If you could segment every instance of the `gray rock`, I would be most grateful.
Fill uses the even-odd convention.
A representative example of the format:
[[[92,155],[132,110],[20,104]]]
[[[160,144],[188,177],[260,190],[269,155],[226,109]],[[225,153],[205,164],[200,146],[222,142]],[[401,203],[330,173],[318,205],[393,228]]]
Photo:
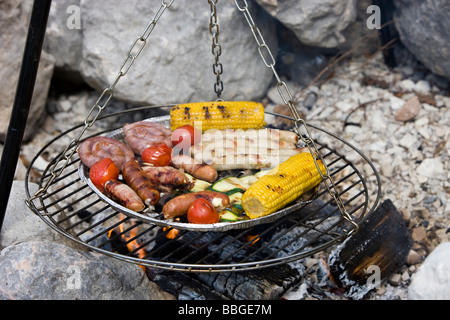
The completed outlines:
[[[192,1],[176,2],[165,11],[149,38],[147,45],[126,76],[121,79],[115,90],[115,97],[127,102],[137,104],[163,104],[216,99],[213,87],[216,79],[213,73],[212,37],[209,32],[210,8],[206,2]],[[80,72],[88,84],[101,91],[112,83],[133,42],[140,36],[159,6],[159,3],[144,1],[129,3],[118,0],[98,1],[81,0],[83,35],[82,61],[80,67]],[[256,43],[244,16],[235,7],[234,1],[218,2],[218,13],[220,28],[219,41],[223,50],[220,60],[223,65],[222,79],[224,83],[223,99],[237,100],[242,99],[248,100],[261,98],[265,93],[272,79],[271,70],[264,65],[258,52]],[[249,2],[255,20],[273,53],[277,53],[277,43],[273,19],[262,9]]]
[[[11,1],[0,1],[0,28],[2,31],[0,34],[0,41],[2,44],[2,50],[0,50],[0,85],[2,89],[0,92],[0,112],[2,116],[0,118],[0,141],[4,141],[9,124],[11,112],[15,97],[20,68],[21,67],[30,14],[30,7],[31,1],[9,0]],[[42,123],[45,115],[45,104],[49,89],[55,63],[53,57],[45,52],[42,52],[30,110],[24,137],[25,141],[30,139],[36,127]]]
[[[418,97],[414,95],[414,97],[409,99],[396,113],[395,116],[395,120],[398,121],[404,122],[409,121],[415,118],[419,113],[421,109],[421,103]]]
[[[78,13],[81,23],[81,11],[77,12],[73,10],[79,10],[80,0],[76,0],[68,2],[64,0],[53,0],[47,25],[46,36],[44,43],[44,50],[51,53],[55,60],[55,73],[70,78],[72,82],[77,79],[81,79],[79,72],[79,65],[81,60],[83,33],[83,24],[78,26],[74,23]]]
[[[37,241],[52,241],[67,245],[76,248],[81,248],[76,243],[54,231],[40,218],[31,210],[27,207],[25,201],[27,198],[24,181],[15,180],[12,185],[7,207],[0,235],[0,249],[26,242],[34,240]],[[30,195],[33,195],[38,189],[38,185],[33,183],[28,183]]]
[[[145,274],[139,266],[121,261],[104,255],[81,251],[53,242],[46,242],[32,241],[8,247],[0,253],[0,272],[2,276],[0,280],[0,299],[17,300],[144,300],[170,298],[168,294],[161,291],[154,283],[150,282]]]
[[[443,164],[441,159],[437,157],[433,158],[425,158],[417,168],[417,174],[429,178],[433,178],[437,177],[442,174],[443,171],[444,173],[444,164]]]
[[[450,300],[450,242],[444,242],[434,249],[419,268],[417,272],[412,276],[408,291],[408,298],[414,300]]]
[[[344,35],[344,30],[356,20],[356,0],[322,0],[318,1],[300,0],[285,0],[281,1],[273,0],[258,0],[256,1],[284,25],[293,31],[299,40],[304,44],[324,48],[333,48],[345,43],[346,39]]]
[[[402,42],[411,52],[420,61],[428,68],[435,73],[450,80],[450,43],[448,40],[450,37],[450,2],[446,0],[424,0],[420,1],[410,0],[395,0],[394,3],[396,8],[394,20]]]
[[[54,234],[48,226],[26,206],[25,202],[26,198],[24,181],[14,181],[12,186],[9,200],[0,235],[0,248],[4,248],[13,245],[37,239],[44,240],[54,240]],[[34,193],[38,190],[38,186],[36,184],[32,184],[30,188],[30,193]]]

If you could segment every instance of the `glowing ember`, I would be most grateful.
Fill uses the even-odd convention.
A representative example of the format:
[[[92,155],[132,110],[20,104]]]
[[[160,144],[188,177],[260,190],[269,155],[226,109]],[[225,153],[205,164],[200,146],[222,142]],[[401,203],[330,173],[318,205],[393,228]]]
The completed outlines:
[[[179,234],[179,230],[171,228],[172,227],[165,227],[164,226],[163,231],[168,233],[166,233],[166,238],[168,239],[172,239],[177,238],[175,237]]]

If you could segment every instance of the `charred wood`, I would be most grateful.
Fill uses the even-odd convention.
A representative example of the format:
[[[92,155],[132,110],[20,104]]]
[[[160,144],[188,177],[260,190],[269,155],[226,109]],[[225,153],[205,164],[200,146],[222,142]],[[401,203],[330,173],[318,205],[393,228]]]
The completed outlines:
[[[402,216],[389,198],[381,204],[368,218],[360,227],[359,231],[347,240],[330,256],[329,260],[330,276],[339,287],[345,288],[352,297],[361,297],[404,264],[409,251],[412,246],[412,241],[410,232],[407,228]]]

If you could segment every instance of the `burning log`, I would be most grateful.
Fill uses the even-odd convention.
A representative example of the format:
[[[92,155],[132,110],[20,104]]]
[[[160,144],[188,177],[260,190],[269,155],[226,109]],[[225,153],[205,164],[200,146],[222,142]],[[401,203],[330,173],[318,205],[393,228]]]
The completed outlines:
[[[360,227],[359,231],[345,242],[330,256],[329,263],[330,276],[338,287],[345,288],[348,295],[352,298],[361,298],[368,292],[379,284],[383,280],[405,263],[407,255],[412,245],[412,240],[409,232],[401,215],[389,199],[381,204],[368,218]]]

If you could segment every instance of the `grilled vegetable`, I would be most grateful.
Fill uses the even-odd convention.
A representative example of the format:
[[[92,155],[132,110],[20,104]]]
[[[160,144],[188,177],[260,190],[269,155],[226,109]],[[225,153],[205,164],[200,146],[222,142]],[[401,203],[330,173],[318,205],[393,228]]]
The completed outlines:
[[[229,210],[224,210],[223,212],[219,213],[220,221],[227,222],[234,222],[239,220],[239,218],[236,214]]]
[[[90,179],[95,186],[102,192],[104,191],[104,187],[106,182],[112,179],[118,179],[120,172],[114,162],[109,158],[105,158],[95,163],[90,169],[89,174]]]
[[[171,129],[173,130],[184,125],[189,125],[196,126],[201,125],[202,132],[212,128],[217,129],[257,129],[265,127],[264,114],[264,106],[260,103],[249,101],[215,101],[213,102],[202,102],[176,105],[172,108],[170,113],[171,119]]]
[[[220,218],[218,213],[216,209],[207,199],[203,198],[197,198],[194,202],[189,208],[187,212],[187,219],[189,223],[200,224],[211,224],[220,222]]]
[[[211,186],[211,183],[200,179],[195,178],[191,175],[187,173],[185,173],[185,175],[188,179],[190,183],[191,185],[192,183],[192,189],[191,187],[190,192],[193,192],[204,191]]]
[[[172,149],[165,144],[166,143],[161,143],[147,148],[143,151],[141,156],[144,163],[147,163],[159,167],[169,166],[171,162]]]
[[[243,192],[244,191],[248,188],[248,185],[244,184],[239,178],[233,177],[228,177],[219,180],[209,187],[208,189],[215,191],[226,193],[231,193],[229,194],[235,193],[237,189],[238,190]]]
[[[248,216],[252,219],[268,215],[284,207],[295,200],[303,194],[315,187],[321,182],[322,178],[318,171],[311,153],[301,153],[291,157],[279,165],[263,176],[246,190],[242,198],[242,206]],[[325,174],[325,168],[319,159],[318,163],[323,174]]]
[[[186,125],[179,127],[172,132],[172,143],[175,147],[181,143],[189,147],[201,142],[202,136],[201,132],[197,129],[190,125]]]

